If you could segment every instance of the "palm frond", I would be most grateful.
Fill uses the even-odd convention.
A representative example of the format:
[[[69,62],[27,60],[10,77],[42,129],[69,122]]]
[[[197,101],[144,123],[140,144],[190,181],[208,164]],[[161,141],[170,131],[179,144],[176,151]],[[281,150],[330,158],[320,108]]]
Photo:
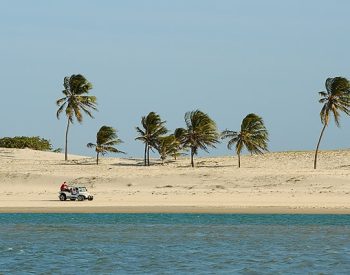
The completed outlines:
[[[57,111],[56,116],[58,120],[61,113],[62,113],[64,109],[67,104],[65,101],[59,108]]]
[[[224,130],[221,134],[221,139],[233,138],[237,136],[239,134],[235,131],[227,130],[228,129]]]
[[[56,101],[56,105],[59,106],[60,106],[65,102],[67,101],[67,97],[62,97],[64,98],[61,98]]]

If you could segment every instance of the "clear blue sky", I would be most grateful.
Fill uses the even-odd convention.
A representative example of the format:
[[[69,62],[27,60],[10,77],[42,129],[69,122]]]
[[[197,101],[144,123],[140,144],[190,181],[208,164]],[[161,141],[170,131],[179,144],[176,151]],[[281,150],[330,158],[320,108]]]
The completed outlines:
[[[206,112],[216,121],[219,129],[238,130],[243,117],[252,111],[263,117],[270,133],[270,151],[293,150],[314,150],[321,128],[319,113],[318,92],[324,89],[324,83],[327,77],[342,76],[350,78],[350,26],[349,21],[350,1],[342,0],[239,1],[229,0],[212,1],[200,0],[88,1],[84,0],[68,1],[33,1],[1,0],[0,5],[0,38],[1,113],[0,136],[37,135],[50,139],[55,148],[64,146],[65,118],[56,119],[55,100],[62,96],[63,78],[72,74],[82,73],[95,86],[91,93],[98,97],[99,109],[94,120],[85,117],[83,124],[74,123],[69,135],[69,153],[92,155],[92,150],[86,148],[86,143],[95,141],[98,129],[104,124],[117,128],[121,139],[126,142],[119,147],[130,156],[143,156],[143,144],[134,140],[141,117],[151,111],[159,113],[171,130],[184,126],[183,113],[196,109]],[[350,148],[350,118],[342,116],[341,129],[337,129],[332,121],[326,132],[320,149]],[[229,155],[226,144],[222,144],[215,150],[211,150],[211,155]]]

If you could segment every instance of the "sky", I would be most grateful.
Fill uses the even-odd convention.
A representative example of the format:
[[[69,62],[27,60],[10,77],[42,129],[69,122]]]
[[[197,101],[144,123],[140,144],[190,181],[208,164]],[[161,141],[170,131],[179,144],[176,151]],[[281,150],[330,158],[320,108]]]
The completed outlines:
[[[82,73],[94,86],[90,93],[98,98],[98,112],[94,113],[95,120],[85,116],[82,124],[75,122],[69,133],[69,153],[93,156],[94,152],[86,147],[87,143],[96,141],[96,133],[103,124],[118,129],[118,135],[124,142],[118,149],[127,152],[127,157],[142,157],[144,144],[135,140],[136,134],[135,127],[140,125],[141,117],[154,110],[166,121],[169,130],[185,126],[184,114],[188,111],[199,109],[216,121],[219,130],[239,130],[242,119],[249,113],[255,113],[263,117],[270,136],[269,151],[314,150],[322,127],[319,115],[321,108],[318,92],[325,90],[324,83],[328,77],[343,76],[350,79],[349,60],[350,30],[349,18],[350,0],[285,0],[240,0],[143,0],[113,1],[69,0],[51,1],[0,0],[0,45],[1,109],[0,136],[39,136],[50,140],[54,148],[64,148],[66,117],[56,118],[56,100],[63,96],[63,77]],[[326,131],[320,149],[350,148],[350,117],[341,116],[341,128],[334,127],[333,120]],[[209,155],[233,155],[224,142],[210,150]]]

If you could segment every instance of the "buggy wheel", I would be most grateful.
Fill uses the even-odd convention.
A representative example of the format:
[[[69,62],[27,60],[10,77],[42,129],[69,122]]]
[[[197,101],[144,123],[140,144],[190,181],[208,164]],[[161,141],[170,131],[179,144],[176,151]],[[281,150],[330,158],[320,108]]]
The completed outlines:
[[[85,198],[83,195],[80,195],[77,197],[78,201],[82,201],[86,199]]]
[[[60,201],[65,201],[66,200],[66,196],[63,192],[62,195],[61,193],[59,197]]]

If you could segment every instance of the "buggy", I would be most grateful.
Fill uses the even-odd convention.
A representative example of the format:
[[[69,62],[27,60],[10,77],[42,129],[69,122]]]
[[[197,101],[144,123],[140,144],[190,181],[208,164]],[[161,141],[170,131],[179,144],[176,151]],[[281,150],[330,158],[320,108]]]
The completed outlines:
[[[59,197],[60,201],[66,201],[67,199],[72,200],[76,200],[80,201],[89,200],[89,201],[93,200],[93,196],[88,192],[86,187],[80,186],[76,187],[71,187],[69,192],[68,190],[62,191],[59,192]]]

